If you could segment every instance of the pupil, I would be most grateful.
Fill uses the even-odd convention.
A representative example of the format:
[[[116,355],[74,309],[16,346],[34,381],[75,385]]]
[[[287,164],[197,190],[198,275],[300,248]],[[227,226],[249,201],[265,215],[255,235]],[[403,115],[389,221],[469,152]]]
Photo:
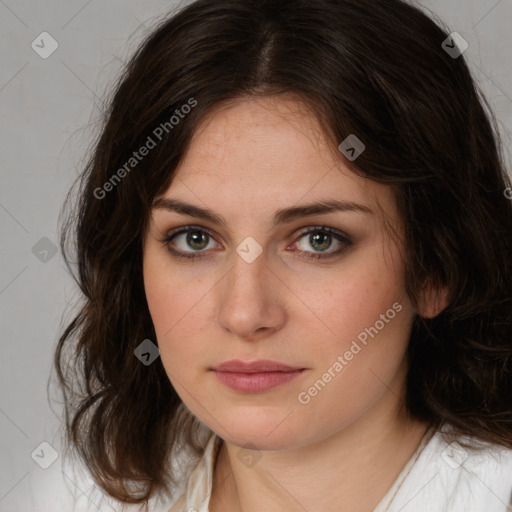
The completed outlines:
[[[204,248],[207,244],[207,243],[202,246],[201,245],[201,239],[204,243],[205,242],[206,236],[206,234],[197,231],[195,232],[189,232],[187,238],[187,243],[189,243],[192,247],[196,244],[200,244],[200,247],[195,247],[196,249],[200,249]]]
[[[319,245],[323,246],[321,247],[317,247],[317,249],[324,250],[328,248],[330,244],[330,235],[328,234],[314,234],[316,235],[311,235],[310,240],[311,241],[313,246],[315,245],[313,241],[317,242],[318,240],[322,240],[323,237],[324,243]],[[327,240],[327,243],[325,243],[325,240]]]

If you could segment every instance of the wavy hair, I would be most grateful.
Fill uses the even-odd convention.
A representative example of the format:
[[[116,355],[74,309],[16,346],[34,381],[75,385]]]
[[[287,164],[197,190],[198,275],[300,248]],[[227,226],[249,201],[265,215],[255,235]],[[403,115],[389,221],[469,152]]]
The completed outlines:
[[[170,383],[160,359],[146,367],[133,354],[144,339],[157,339],[145,297],[142,272],[142,245],[154,198],[166,191],[200,121],[221,102],[267,95],[293,94],[311,108],[335,147],[350,134],[357,134],[367,148],[350,167],[362,177],[392,186],[405,227],[404,263],[407,292],[415,309],[426,286],[449,288],[449,305],[434,318],[415,317],[408,350],[409,365],[405,404],[410,415],[436,426],[451,425],[456,434],[467,434],[512,448],[512,206],[505,192],[511,190],[495,116],[475,82],[462,55],[455,58],[441,46],[451,33],[442,23],[411,4],[398,0],[198,0],[173,13],[154,27],[122,71],[104,113],[101,130],[85,168],[74,185],[80,185],[76,201],[61,228],[61,247],[67,266],[82,291],[80,309],[61,334],[54,357],[60,387],[65,398],[66,441],[77,450],[97,484],[112,497],[125,503],[141,503],[173,487],[176,476],[166,464],[186,445],[201,453],[195,421]],[[131,160],[150,138],[157,144],[142,159]]]

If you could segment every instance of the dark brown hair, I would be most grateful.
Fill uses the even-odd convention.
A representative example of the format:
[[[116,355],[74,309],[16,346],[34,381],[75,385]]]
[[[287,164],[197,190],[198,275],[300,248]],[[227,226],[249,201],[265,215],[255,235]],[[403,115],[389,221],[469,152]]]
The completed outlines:
[[[392,187],[405,224],[404,257],[407,291],[414,307],[419,308],[421,292],[428,286],[449,287],[450,305],[431,320],[417,315],[410,340],[406,406],[410,414],[435,426],[452,425],[455,432],[512,447],[512,204],[504,195],[511,183],[506,173],[495,116],[471,75],[463,56],[454,58],[442,46],[450,31],[417,8],[398,0],[197,0],[159,24],[139,47],[116,85],[93,153],[81,177],[78,199],[62,228],[61,247],[69,270],[73,273],[66,245],[73,240],[76,254],[77,282],[84,297],[80,311],[61,335],[54,359],[65,400],[67,440],[80,454],[98,485],[116,500],[141,504],[159,492],[168,491],[175,480],[167,463],[183,445],[199,449],[193,419],[169,381],[159,358],[147,367],[133,355],[135,349],[146,337],[157,342],[142,283],[142,244],[154,199],[168,188],[199,121],[225,100],[292,93],[312,109],[335,147],[349,135],[355,133],[367,148],[351,165],[355,173]],[[142,160],[125,165],[151,137],[157,143]],[[169,121],[173,115],[180,115],[177,123]]]

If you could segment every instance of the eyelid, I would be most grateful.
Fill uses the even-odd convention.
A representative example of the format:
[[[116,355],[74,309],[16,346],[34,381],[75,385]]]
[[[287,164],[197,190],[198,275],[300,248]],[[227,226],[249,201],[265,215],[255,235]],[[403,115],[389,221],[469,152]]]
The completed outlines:
[[[165,234],[161,242],[169,242],[172,237],[177,234],[180,234],[195,230],[204,232],[208,234],[212,238],[216,240],[217,235],[213,233],[210,229],[203,226],[197,225],[185,225],[173,229]]]

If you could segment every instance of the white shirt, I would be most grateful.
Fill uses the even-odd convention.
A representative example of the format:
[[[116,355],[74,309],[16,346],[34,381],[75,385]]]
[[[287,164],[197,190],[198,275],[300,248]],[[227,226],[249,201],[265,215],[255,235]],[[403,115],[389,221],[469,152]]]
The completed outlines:
[[[499,445],[482,442],[468,436],[464,436],[458,440],[469,441],[472,446],[483,446],[481,450],[463,448],[457,441],[450,443],[444,438],[443,431],[435,432],[429,428],[417,449],[386,494],[381,500],[373,512],[512,512],[512,451]],[[207,442],[204,454],[190,474],[182,494],[167,512],[208,512],[213,476],[213,469],[222,440],[212,432]]]
[[[450,446],[441,433],[437,431],[430,440],[426,435],[389,490],[373,512],[512,512],[512,451],[498,445],[489,445],[482,451],[471,450],[461,451],[456,445]],[[42,470],[34,463],[34,468],[2,501],[0,509],[11,512],[50,512],[142,512],[141,505],[123,505],[102,493],[83,466],[64,464],[60,457],[50,468]],[[169,462],[178,481],[173,497],[155,496],[148,503],[150,512],[208,512],[209,501],[212,485],[214,463],[222,440],[205,426],[201,425],[201,442],[205,448],[203,456],[198,459],[189,449],[185,449]],[[480,444],[475,439],[464,437],[474,445]]]

